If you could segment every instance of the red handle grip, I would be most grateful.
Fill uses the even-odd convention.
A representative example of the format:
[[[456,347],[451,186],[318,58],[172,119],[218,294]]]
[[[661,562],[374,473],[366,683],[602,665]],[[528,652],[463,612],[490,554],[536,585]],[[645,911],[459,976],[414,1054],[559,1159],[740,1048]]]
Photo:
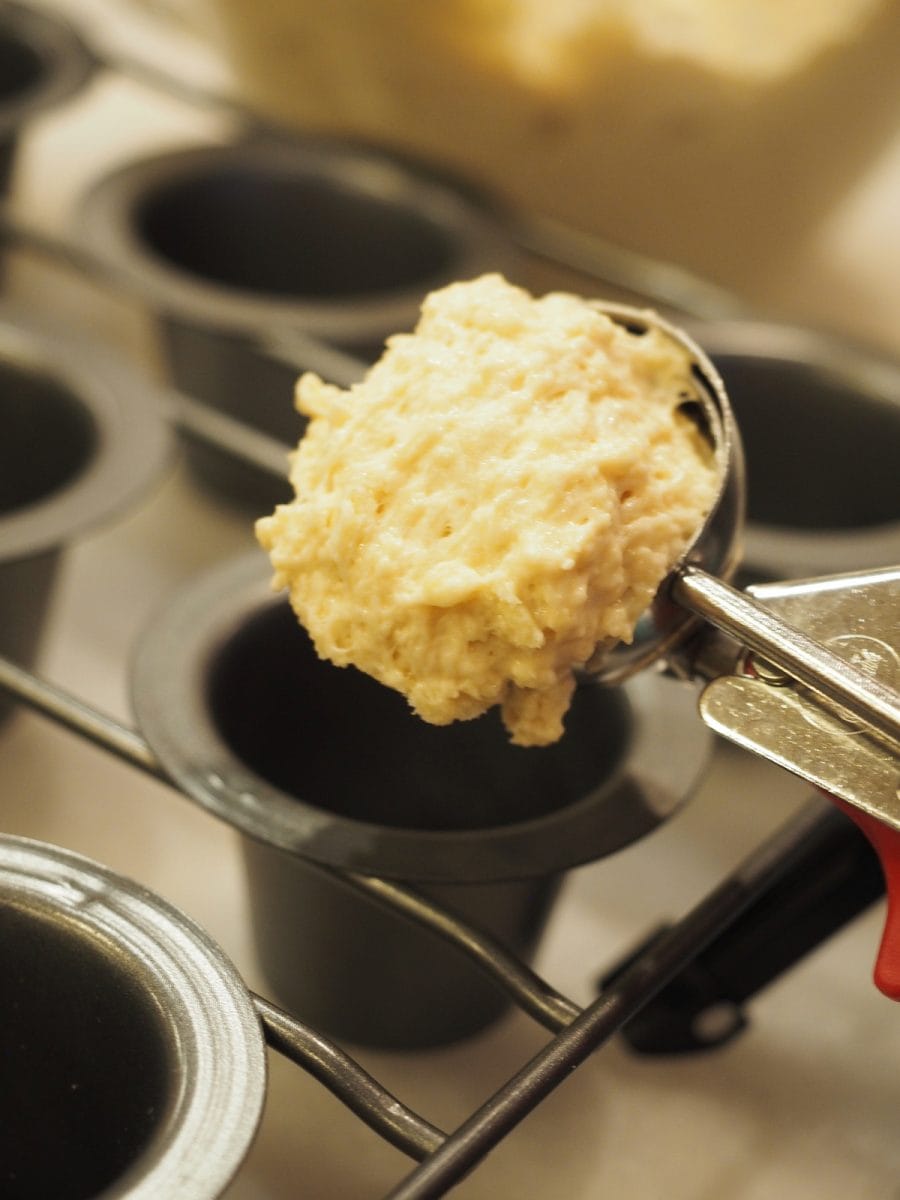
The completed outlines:
[[[882,821],[830,794],[825,793],[834,804],[853,820],[870,842],[878,857],[885,877],[887,904],[885,924],[876,959],[873,976],[876,987],[890,999],[900,1000],[900,833]]]

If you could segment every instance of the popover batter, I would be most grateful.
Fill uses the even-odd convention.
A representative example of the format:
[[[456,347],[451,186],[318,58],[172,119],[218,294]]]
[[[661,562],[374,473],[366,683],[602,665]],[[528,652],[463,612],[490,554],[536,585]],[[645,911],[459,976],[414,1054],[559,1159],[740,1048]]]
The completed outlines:
[[[711,449],[681,406],[697,394],[688,353],[662,331],[632,332],[577,296],[557,292],[537,299],[495,274],[451,285],[426,297],[415,332],[393,336],[363,380],[345,391],[307,373],[297,382],[296,406],[311,419],[289,465],[296,498],[257,522],[256,532],[274,567],[273,587],[289,589],[292,607],[322,656],[341,666],[352,664],[405,695],[418,716],[437,725],[476,717],[497,704],[513,742],[528,747],[558,740],[579,668],[601,642],[631,640],[639,617],[700,526],[713,501],[717,479]]]

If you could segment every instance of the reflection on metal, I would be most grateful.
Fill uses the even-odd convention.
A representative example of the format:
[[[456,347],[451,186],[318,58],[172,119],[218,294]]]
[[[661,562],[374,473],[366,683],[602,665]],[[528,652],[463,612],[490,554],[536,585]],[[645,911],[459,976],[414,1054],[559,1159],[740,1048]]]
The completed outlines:
[[[703,718],[716,732],[804,778],[900,830],[900,757],[890,729],[861,720],[859,709],[843,707],[798,682],[770,663],[749,655],[741,666],[744,673],[715,679],[705,688],[700,705]],[[749,589],[752,595],[773,612],[851,668],[862,680],[868,680],[900,705],[900,566],[877,571],[785,584],[764,585]]]

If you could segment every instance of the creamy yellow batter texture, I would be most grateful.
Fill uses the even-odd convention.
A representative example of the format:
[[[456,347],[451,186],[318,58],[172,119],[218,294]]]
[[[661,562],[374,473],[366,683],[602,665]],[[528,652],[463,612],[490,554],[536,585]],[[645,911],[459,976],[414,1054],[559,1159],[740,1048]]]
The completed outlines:
[[[710,449],[680,406],[696,393],[686,352],[662,331],[632,333],[577,296],[558,293],[535,298],[495,274],[444,288],[426,298],[415,332],[394,336],[363,380],[345,392],[308,373],[297,383],[296,406],[312,420],[291,459],[290,477],[297,497],[257,522],[257,534],[274,567],[274,587],[289,589],[292,607],[323,658],[357,667],[404,694],[422,719],[438,724],[475,717],[497,704],[514,743],[543,745],[559,739],[575,682],[573,674],[608,639],[628,641],[661,581],[698,529],[715,496],[716,474]]]

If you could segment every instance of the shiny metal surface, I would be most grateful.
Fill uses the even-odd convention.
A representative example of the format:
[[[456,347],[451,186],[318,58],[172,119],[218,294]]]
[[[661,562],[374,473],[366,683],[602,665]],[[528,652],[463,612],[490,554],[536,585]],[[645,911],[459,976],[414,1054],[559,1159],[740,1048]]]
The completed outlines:
[[[388,335],[414,327],[423,297],[436,287],[489,270],[514,271],[518,253],[496,217],[483,202],[444,182],[438,174],[370,148],[310,138],[271,137],[192,147],[137,159],[97,181],[82,199],[74,236],[112,264],[154,316],[169,378],[178,389],[293,445],[304,427],[291,402],[297,373],[313,367],[305,345],[312,338],[332,349],[335,369],[354,378],[379,354]],[[193,443],[190,458],[199,476],[220,496],[263,512],[290,493],[267,476],[249,471],[241,460]],[[359,361],[348,373],[345,365],[352,355]],[[313,361],[323,352],[313,347]]]
[[[257,952],[275,999],[333,1036],[372,1046],[419,1047],[450,1043],[493,1023],[508,1007],[506,999],[441,943],[349,890],[341,879],[310,870],[309,861],[352,873],[398,880],[496,940],[526,962],[531,961],[559,890],[562,871],[620,849],[655,829],[684,801],[701,775],[709,745],[698,739],[691,691],[677,682],[648,675],[622,689],[584,688],[576,698],[563,740],[553,747],[524,754],[509,745],[496,713],[440,731],[411,715],[403,698],[354,671],[342,671],[316,657],[283,596],[272,595],[265,556],[257,552],[207,572],[167,606],[139,642],[134,660],[132,700],[138,726],[170,778],[193,800],[248,835],[243,848]]]
[[[764,895],[768,884],[802,848],[822,818],[822,801],[809,804],[758,848],[735,871],[660,938],[605,990],[600,999],[582,1011],[559,995],[554,998],[555,1014],[542,1016],[531,1006],[532,997],[551,994],[541,979],[512,990],[523,1007],[559,1033],[532,1060],[455,1131],[448,1136],[404,1106],[336,1046],[259,996],[252,998],[270,1045],[309,1071],[386,1140],[423,1164],[391,1192],[392,1197],[421,1200],[442,1195],[488,1153],[588,1055],[609,1039],[631,1017],[716,934],[727,927],[756,897]],[[394,887],[375,880],[358,880],[364,891],[433,928],[461,947],[475,948],[483,964],[501,983],[508,984],[504,951],[492,948],[465,926],[412,897],[408,905]]]
[[[728,580],[739,566],[744,523],[745,493],[745,470],[740,434],[721,377],[703,349],[679,327],[650,310],[596,302],[598,310],[629,327],[660,329],[687,353],[693,366],[697,385],[697,396],[691,398],[701,428],[714,451],[717,474],[717,492],[707,517],[684,552],[681,562],[697,566]],[[602,683],[618,683],[665,657],[696,629],[696,620],[682,607],[672,604],[668,587],[680,569],[679,563],[659,588],[657,599],[639,626],[633,644],[607,648],[599,647],[584,672]]]
[[[437,1200],[457,1183],[556,1088],[676,974],[680,963],[692,958],[747,907],[755,895],[763,894],[769,880],[806,840],[821,816],[821,801],[815,801],[805,807],[738,865],[737,869],[660,936],[654,944],[624,970],[617,980],[605,990],[445,1140],[442,1146],[391,1190],[386,1200]]]
[[[341,787],[335,782],[328,808],[299,782],[292,793],[272,781],[273,762],[253,766],[228,740],[210,698],[223,683],[227,650],[245,645],[248,665],[282,660],[310,673],[308,688],[334,690],[328,701],[342,718],[325,719],[297,762],[301,781],[306,754],[331,753],[335,770],[353,771],[348,749],[353,723],[354,704],[353,674],[331,667],[292,647],[303,638],[284,598],[272,594],[266,557],[258,550],[220,564],[195,578],[159,610],[140,638],[133,661],[132,698],[137,725],[169,775],[194,801],[255,839],[346,870],[429,882],[487,882],[545,873],[614,852],[667,819],[694,787],[706,762],[708,743],[698,739],[691,688],[650,673],[604,701],[604,689],[584,688],[582,717],[558,746],[516,757],[492,723],[460,722],[454,730],[461,743],[413,719],[399,698],[372,683],[373,703],[406,747],[425,739],[391,767],[388,754],[375,762],[375,786],[389,789],[395,776],[392,823],[340,806]],[[437,753],[425,747],[440,733],[441,757],[435,760],[469,780],[445,811],[459,825],[428,829],[427,809],[424,826],[403,820],[403,779],[408,787],[417,757]],[[282,706],[285,721],[304,698],[303,675],[280,688],[273,674],[267,696],[271,716]],[[545,764],[567,762],[568,788],[551,803],[539,796]],[[606,713],[610,732],[623,720],[633,725],[626,744],[603,751],[601,713]],[[264,702],[250,675],[227,690],[234,703]],[[496,758],[495,778],[482,797],[466,772],[487,769]],[[522,814],[528,800],[512,786],[515,779],[530,791],[532,810]]]
[[[266,1080],[262,1035],[253,1005],[229,961],[198,926],[145,889],[74,853],[29,840],[0,834],[0,909],[7,983],[19,968],[18,995],[32,998],[29,1006],[13,1004],[4,1011],[5,1038],[2,1139],[5,1172],[18,1173],[16,1195],[66,1197],[102,1194],[110,1200],[157,1200],[165,1195],[185,1200],[216,1200],[246,1156],[262,1111]],[[32,1101],[44,1112],[46,1140],[35,1146]]]
[[[153,396],[107,351],[71,334],[53,323],[41,322],[6,305],[0,308],[0,526],[0,652],[27,666],[35,664],[68,544],[136,504],[159,479],[168,460],[173,439]]]
[[[881,734],[892,744],[900,743],[900,693],[895,685],[883,683],[880,678],[864,669],[864,659],[851,653],[844,657],[839,650],[840,643],[830,646],[807,634],[803,628],[783,619],[766,605],[704,573],[688,567],[678,573],[672,589],[674,597],[687,608],[704,618],[775,667],[835,705],[848,710],[876,735]],[[861,587],[848,587],[849,601],[864,602]],[[889,577],[892,582],[897,572],[892,568]]]
[[[504,270],[515,260],[515,251],[491,214],[425,171],[369,149],[323,140],[297,138],[200,146],[137,159],[97,183],[83,199],[79,225],[88,244],[132,274],[137,287],[157,311],[211,329],[263,339],[269,332],[294,329],[342,345],[369,345],[410,326],[426,291],[494,264]],[[208,244],[191,238],[199,224],[211,230]],[[252,222],[241,221],[241,207],[252,196]],[[331,254],[327,271],[318,259]]]
[[[262,1041],[314,1076],[372,1129],[412,1158],[421,1158],[438,1147],[444,1135],[397,1099],[339,1047],[264,998],[247,991],[232,964],[204,931],[148,890],[86,858],[34,840],[0,835],[0,943],[8,969],[0,988],[4,1003],[7,1050],[0,1072],[0,1151],[18,1200],[54,1195],[54,1200],[84,1199],[101,1194],[110,1200],[140,1200],[170,1195],[189,1200],[213,1200],[221,1194],[252,1144],[266,1094],[266,1067]],[[46,1109],[40,1125],[36,1106]]]
[[[48,448],[66,432],[59,428],[59,405],[67,403],[93,431],[93,441],[83,463],[66,475],[61,485],[19,506],[11,493],[0,516],[0,564],[59,546],[137,502],[160,477],[172,454],[172,437],[154,390],[108,348],[65,329],[60,324],[12,306],[0,306],[0,363],[10,375],[4,386],[5,397],[14,400],[16,377],[34,394],[29,405],[33,425],[19,451],[19,476],[32,480],[35,473],[29,466],[29,446],[42,445]],[[5,449],[10,458],[3,477],[9,492],[16,450],[7,440]],[[42,428],[40,395],[44,389],[49,393],[47,414]],[[49,404],[58,395],[56,408]]]
[[[746,316],[741,320],[688,321],[686,326],[720,371],[740,431],[746,460],[747,511],[740,576],[747,582],[807,578],[880,567],[900,561],[900,488],[897,483],[897,464],[900,459],[900,362],[895,357],[834,333]]]
[[[87,84],[96,67],[96,60],[91,50],[65,18],[59,14],[4,0],[0,7],[0,192],[4,191],[14,168],[20,133],[24,131],[26,123],[70,99]]]
[[[719,492],[709,516],[681,560],[661,586],[649,619],[632,647],[599,650],[585,669],[600,681],[616,681],[666,656],[677,661],[679,645],[698,628],[686,615],[691,613],[741,646],[745,646],[827,701],[847,708],[873,733],[889,740],[889,756],[900,742],[900,691],[894,678],[889,685],[861,668],[859,656],[842,655],[780,614],[786,605],[761,603],[725,582],[739,565],[744,513],[745,467],[739,431],[722,379],[704,354],[686,335],[654,315],[621,311],[620,319],[660,325],[694,355],[708,436],[715,449],[720,478]],[[863,585],[847,590],[848,603],[866,606]],[[896,533],[893,522],[879,536],[878,547],[891,546]],[[898,397],[888,397],[882,406],[889,416],[900,413]],[[742,699],[755,690],[751,684],[730,684],[731,693],[741,689]],[[729,727],[728,718],[718,717],[714,723],[719,732]],[[798,768],[809,760],[811,751],[799,751]],[[789,750],[778,755],[782,765],[791,766]],[[822,589],[807,587],[804,594],[817,596]],[[740,743],[752,749],[754,742],[743,735]],[[743,730],[747,722],[745,706],[744,718],[734,723]],[[870,372],[877,374],[877,359],[869,363]],[[842,774],[842,795],[849,790]],[[779,594],[771,589],[764,594],[770,598]],[[740,332],[731,334],[740,343]],[[790,743],[781,741],[783,752]]]
[[[442,1144],[446,1135],[434,1125],[408,1108],[337,1045],[262,997],[253,996],[254,1006],[264,1026],[267,1044],[279,1053],[301,1067],[336,1096],[354,1114],[387,1142],[415,1160],[424,1159]]]
[[[578,1014],[579,1007],[528,968],[519,958],[482,930],[475,928],[440,904],[404,886],[378,877],[337,870],[318,864],[316,869],[336,885],[355,890],[360,897],[414,922],[455,946],[507,993],[524,1012],[549,1029],[558,1030]],[[47,681],[0,656],[0,688],[20,702],[151,777],[167,783],[171,782],[149,744],[139,733]],[[288,1039],[282,1014],[277,1023],[281,1033],[276,1035],[296,1060],[307,1067],[308,1043],[315,1038],[308,1030],[302,1035],[295,1029]],[[260,1009],[268,1029],[272,1005]]]
[[[489,936],[451,915],[446,908],[403,886],[378,877],[341,871],[319,865],[318,869],[351,888],[370,901],[409,918],[452,943],[486,971],[514,999],[520,1008],[549,1029],[558,1029],[578,1014],[578,1008]],[[166,783],[171,782],[147,741],[138,732],[87,704],[81,699],[7,660],[0,657],[0,687],[18,701],[153,778]]]
[[[898,1150],[892,1119],[896,1089],[889,1048],[896,1033],[896,1010],[873,994],[865,978],[878,928],[877,913],[823,948],[754,1009],[753,1030],[724,1055],[660,1064],[635,1062],[616,1045],[597,1055],[457,1187],[460,1196],[546,1195],[659,1197],[661,1186],[673,1199],[694,1200],[699,1193],[752,1200],[761,1195],[832,1198],[889,1194],[898,1176]],[[127,772],[114,760],[24,713],[4,738],[5,815],[8,826],[50,835],[112,859],[177,898],[228,946],[251,975],[254,971],[231,832],[143,773]],[[792,805],[803,786],[757,757],[724,746],[695,802],[636,849],[572,876],[543,964],[577,996],[600,961],[720,873]],[[139,518],[79,544],[48,650],[50,673],[73,690],[125,714],[122,678],[129,637],[146,612],[197,567],[248,542],[241,522],[207,504],[179,471]],[[239,1200],[295,1196],[302,1178],[312,1194],[347,1199],[384,1194],[402,1171],[397,1155],[341,1110],[317,1084],[276,1056],[262,1136],[227,1195]],[[34,157],[21,177],[28,214],[56,224],[78,184],[142,147],[181,139],[185,128],[205,131],[205,123],[120,79],[96,95],[78,118],[34,133]],[[808,315],[827,310],[841,328],[854,326],[895,346],[897,323],[896,154],[867,192],[862,214],[847,222],[826,265],[853,277],[824,287],[814,268],[784,265]],[[374,1065],[449,1129],[524,1058],[531,1042],[522,1021],[513,1020],[468,1045],[431,1056],[375,1055]],[[95,18],[97,33],[112,40],[122,25],[135,51],[175,69],[182,64],[167,38],[147,39],[129,0],[61,0],[53,6]],[[42,307],[66,301],[43,272],[28,294]],[[95,305],[70,309],[85,326],[95,319]],[[187,55],[186,77],[195,80],[195,56]]]
[[[707,686],[701,698],[701,715],[718,733],[786,768],[900,830],[900,727],[896,715],[900,701],[900,567],[797,583],[761,585],[749,590],[766,609],[789,622],[787,637],[789,648],[795,648],[799,629],[814,639],[812,654],[816,677],[806,688],[797,682],[796,671],[779,671],[777,653],[762,660],[750,659],[748,672],[719,677]],[[851,682],[850,692],[838,685],[847,679]],[[830,670],[832,660],[841,668],[839,673]],[[874,708],[860,702],[873,700]]]

